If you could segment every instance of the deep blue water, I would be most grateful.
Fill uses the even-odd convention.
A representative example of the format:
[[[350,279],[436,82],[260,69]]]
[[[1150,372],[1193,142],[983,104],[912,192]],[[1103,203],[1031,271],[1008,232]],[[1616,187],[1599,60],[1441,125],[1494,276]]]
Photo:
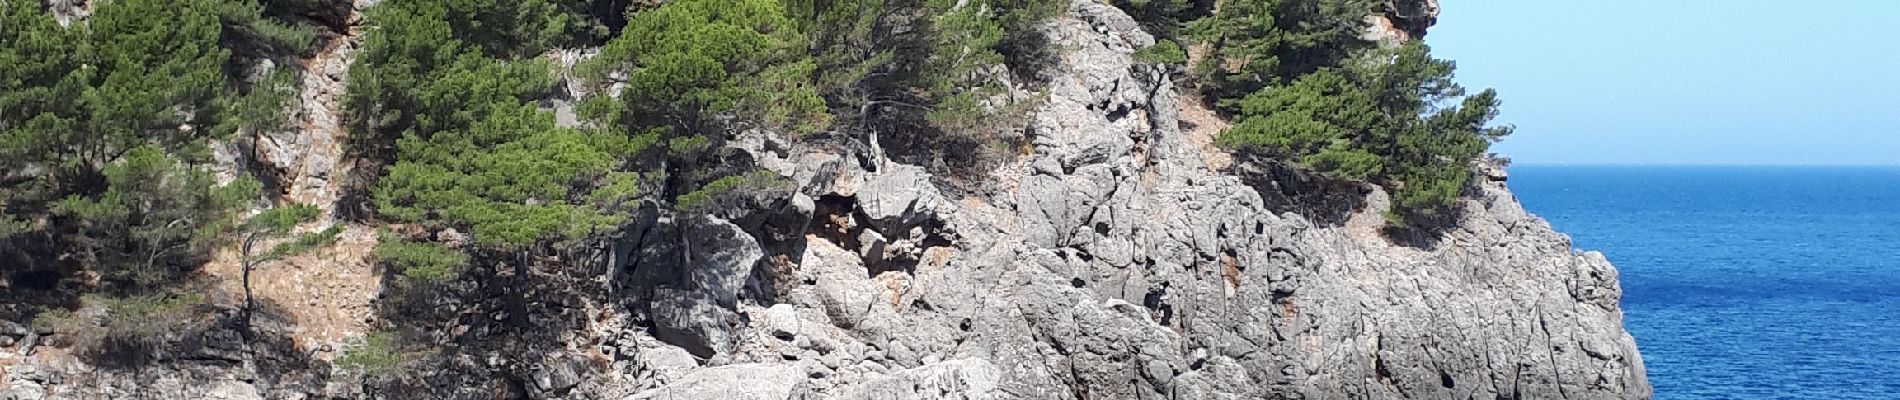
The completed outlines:
[[[1579,249],[1601,251],[1620,269],[1626,327],[1636,339],[1658,399],[1900,399],[1900,168],[1812,167],[1674,167],[1512,166],[1509,185],[1527,208],[1571,236]]]

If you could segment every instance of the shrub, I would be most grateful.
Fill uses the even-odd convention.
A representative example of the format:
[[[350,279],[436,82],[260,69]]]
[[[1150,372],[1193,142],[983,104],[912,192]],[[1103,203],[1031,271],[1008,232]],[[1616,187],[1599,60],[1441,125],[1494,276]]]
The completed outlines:
[[[747,174],[730,176],[715,180],[692,192],[679,196],[674,204],[676,208],[690,215],[708,213],[726,207],[731,207],[740,196],[755,195],[768,192],[787,190],[791,185],[790,181],[770,171],[758,170]]]
[[[347,345],[333,363],[334,366],[347,371],[352,371],[372,376],[379,375],[392,370],[410,359],[410,355],[402,351],[397,334],[393,331],[384,330],[371,332]]]
[[[1137,61],[1152,64],[1175,65],[1184,64],[1188,61],[1186,52],[1177,44],[1171,40],[1159,40],[1153,45],[1137,50],[1132,57]]]
[[[74,353],[95,364],[114,368],[133,367],[155,360],[157,350],[167,345],[172,338],[207,322],[198,314],[197,307],[204,304],[204,296],[196,293],[150,293],[121,297],[98,295],[84,295],[82,302],[99,308],[99,314],[63,310],[49,310],[37,315],[31,323],[35,328],[53,331],[49,343],[70,347]]]
[[[194,267],[233,225],[227,215],[243,207],[259,188],[255,180],[243,179],[228,185],[216,185],[214,176],[208,171],[190,166],[155,147],[141,146],[130,150],[120,161],[106,165],[102,172],[106,189],[93,196],[74,194],[54,203],[53,214],[72,222],[78,237],[75,242],[92,260],[105,281],[120,289],[141,290],[177,279]]]
[[[137,295],[119,298],[105,297],[95,297],[96,301],[100,301],[106,310],[103,322],[107,340],[116,340],[130,343],[157,344],[162,338],[196,322],[196,317],[192,311],[194,307],[204,304],[204,296],[196,293],[181,293],[177,294],[157,294]]]
[[[58,344],[70,346],[75,343],[74,338],[83,332],[89,332],[96,329],[97,324],[89,319],[81,316],[71,310],[55,308],[43,311],[35,316],[28,324],[36,331],[49,331],[54,333],[52,341]]]

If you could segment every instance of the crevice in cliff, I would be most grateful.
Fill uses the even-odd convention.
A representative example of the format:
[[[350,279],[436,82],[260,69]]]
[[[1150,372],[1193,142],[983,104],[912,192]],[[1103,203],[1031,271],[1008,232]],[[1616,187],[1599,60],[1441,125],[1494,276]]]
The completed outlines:
[[[828,241],[840,248],[857,254],[866,270],[867,277],[874,278],[886,272],[899,272],[912,276],[918,266],[925,262],[940,263],[948,260],[927,259],[926,254],[937,248],[955,248],[955,243],[947,234],[945,222],[932,215],[917,221],[874,220],[859,206],[857,197],[829,194],[816,199],[812,222],[808,227],[806,235]]]
[[[1544,343],[1549,359],[1549,366],[1555,379],[1552,383],[1561,398],[1568,399],[1570,398],[1563,384],[1564,380],[1562,369],[1558,364],[1557,356],[1559,348],[1549,328],[1549,324],[1543,303],[1539,303],[1535,309],[1538,315],[1538,327],[1544,334]]]

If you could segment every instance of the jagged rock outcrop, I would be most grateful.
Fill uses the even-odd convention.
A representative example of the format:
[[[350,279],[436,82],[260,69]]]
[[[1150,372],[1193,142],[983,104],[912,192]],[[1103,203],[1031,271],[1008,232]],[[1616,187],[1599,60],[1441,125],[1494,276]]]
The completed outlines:
[[[815,151],[778,158],[761,149],[761,164],[794,178],[819,203],[789,289],[738,308],[737,346],[710,359],[727,365],[803,365],[809,394],[822,398],[1644,398],[1650,393],[1634,342],[1621,326],[1615,270],[1598,254],[1573,252],[1568,239],[1522,209],[1494,173],[1472,190],[1459,223],[1439,236],[1394,242],[1379,232],[1387,197],[1370,186],[1321,187],[1284,168],[1239,168],[1233,173],[1210,170],[1177,127],[1178,100],[1168,76],[1127,56],[1153,40],[1120,10],[1080,0],[1048,28],[1052,44],[1070,50],[1050,77],[1048,101],[1036,114],[1035,152],[993,174],[1002,190],[956,199],[935,188],[921,168],[891,163],[865,169],[853,155]],[[696,370],[656,390],[696,390],[732,366]],[[732,268],[764,271],[763,263]]]
[[[1368,26],[1365,36],[1369,39],[1391,44],[1395,44],[1423,38],[1428,28],[1435,24],[1440,11],[1438,0],[1384,0],[1375,14],[1367,17]]]
[[[615,244],[605,277],[573,284],[600,285],[598,299],[531,298],[530,314],[586,315],[584,326],[552,336],[532,354],[512,358],[466,349],[436,374],[468,374],[395,393],[370,393],[348,384],[308,379],[269,381],[244,373],[179,375],[179,396],[198,398],[485,398],[499,395],[538,398],[1146,399],[1647,398],[1650,393],[1636,346],[1622,327],[1616,271],[1600,254],[1574,252],[1567,238],[1521,208],[1492,164],[1469,192],[1457,224],[1436,235],[1390,238],[1379,231],[1387,198],[1377,187],[1323,182],[1265,160],[1211,163],[1180,126],[1181,101],[1167,70],[1134,62],[1129,54],[1155,41],[1121,10],[1092,0],[1075,0],[1065,14],[1045,26],[1050,45],[1066,50],[1046,74],[1046,101],[1033,115],[1032,152],[990,173],[990,186],[967,193],[942,190],[929,170],[846,148],[778,142],[764,134],[733,141],[761,167],[790,178],[797,190],[732,215],[676,220],[655,209],[642,210]],[[73,398],[110,384],[79,383],[89,367],[25,364],[10,369],[0,398]],[[465,344],[484,342],[485,324],[444,329]],[[256,370],[256,358],[240,355],[226,371]],[[506,385],[484,383],[483,370],[509,377]]]

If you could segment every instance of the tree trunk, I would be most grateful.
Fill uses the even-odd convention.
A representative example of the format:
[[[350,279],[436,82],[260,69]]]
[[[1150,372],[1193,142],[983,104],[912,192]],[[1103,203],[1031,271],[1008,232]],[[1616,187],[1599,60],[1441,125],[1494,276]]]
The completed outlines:
[[[247,341],[252,337],[252,319],[255,306],[250,276],[254,267],[253,252],[258,237],[254,234],[246,238],[241,248],[240,264],[241,268],[241,284],[244,295],[244,301],[241,312],[241,332]]]
[[[529,276],[531,272],[528,263],[530,259],[528,249],[517,250],[517,261],[514,266],[514,283],[508,311],[510,324],[517,328],[525,328],[529,326],[530,320],[527,315],[527,293],[532,282]]]

